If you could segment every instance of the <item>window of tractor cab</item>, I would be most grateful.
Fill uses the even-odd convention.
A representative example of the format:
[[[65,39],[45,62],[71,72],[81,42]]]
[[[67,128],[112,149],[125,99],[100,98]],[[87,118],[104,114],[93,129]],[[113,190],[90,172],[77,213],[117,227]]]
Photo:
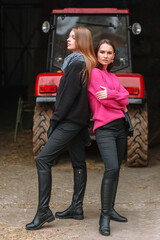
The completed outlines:
[[[127,68],[129,63],[128,43],[127,22],[126,16],[100,15],[83,15],[75,16],[57,16],[56,32],[54,48],[54,54],[53,71],[56,71],[60,69],[63,63],[64,59],[69,53],[67,49],[67,39],[71,28],[77,25],[81,25],[87,27],[91,31],[93,38],[93,43],[95,48],[99,41],[100,40],[106,38],[110,40],[115,44],[116,50],[116,61],[114,66],[112,70],[114,72]]]

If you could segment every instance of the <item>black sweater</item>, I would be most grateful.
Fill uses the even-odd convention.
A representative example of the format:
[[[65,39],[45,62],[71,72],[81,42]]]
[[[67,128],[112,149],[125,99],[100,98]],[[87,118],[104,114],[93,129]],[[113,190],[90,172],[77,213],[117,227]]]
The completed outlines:
[[[55,110],[52,117],[50,122],[53,130],[55,128],[57,124],[61,121],[67,121],[77,123],[81,125],[88,125],[89,116],[89,112],[88,93],[87,84],[82,84],[82,70],[84,67],[85,63],[77,61],[75,61],[67,67],[67,68],[64,75],[62,76],[56,97]]]

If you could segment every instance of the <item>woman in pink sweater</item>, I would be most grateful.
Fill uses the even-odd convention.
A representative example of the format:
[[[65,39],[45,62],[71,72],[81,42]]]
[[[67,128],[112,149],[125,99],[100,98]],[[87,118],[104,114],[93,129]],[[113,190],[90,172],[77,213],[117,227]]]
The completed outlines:
[[[95,132],[97,144],[101,155],[104,162],[105,169],[101,187],[101,212],[99,224],[100,224],[99,230],[101,234],[106,236],[110,235],[110,220],[113,220],[121,222],[127,222],[127,218],[121,216],[114,210],[114,206],[117,188],[118,184],[120,167],[123,159],[126,147],[127,136],[123,111],[127,111],[126,106],[129,103],[128,98],[128,92],[123,88],[115,74],[109,72],[114,64],[115,54],[115,47],[109,40],[105,39],[100,41],[96,49],[96,53],[98,62],[97,68],[92,68],[91,76],[88,88],[89,99],[90,107],[92,112],[92,116],[94,121],[94,126],[93,131]]]

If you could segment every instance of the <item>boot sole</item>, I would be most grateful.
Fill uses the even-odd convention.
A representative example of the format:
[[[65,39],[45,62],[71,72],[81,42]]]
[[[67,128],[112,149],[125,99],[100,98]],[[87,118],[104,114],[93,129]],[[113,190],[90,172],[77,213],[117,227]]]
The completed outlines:
[[[55,220],[55,218],[56,217],[52,216],[47,219],[42,223],[40,225],[33,228],[30,228],[26,227],[26,230],[37,230],[41,228],[43,224],[44,225],[47,221],[49,223]]]
[[[126,220],[120,220],[110,217],[110,221],[111,220],[118,222],[124,222],[124,223],[128,222],[127,218]]]
[[[100,235],[108,236],[111,234],[109,233],[105,233],[100,230],[98,231],[102,234]]]
[[[55,215],[56,218],[63,219],[72,219],[79,220],[83,220],[85,218],[82,216],[73,216],[63,217],[57,216]]]

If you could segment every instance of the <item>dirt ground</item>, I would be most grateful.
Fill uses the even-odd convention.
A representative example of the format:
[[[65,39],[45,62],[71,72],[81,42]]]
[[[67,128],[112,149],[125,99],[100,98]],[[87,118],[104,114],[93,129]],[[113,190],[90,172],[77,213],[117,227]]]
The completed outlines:
[[[0,240],[93,240],[99,240],[107,238],[99,234],[98,228],[98,224],[100,212],[100,187],[103,170],[103,164],[99,155],[96,145],[86,149],[87,155],[87,160],[88,176],[87,187],[84,202],[84,209],[85,219],[80,221],[76,220],[61,220],[57,219],[53,222],[49,224],[45,224],[40,230],[34,231],[25,231],[25,224],[31,221],[36,211],[37,203],[37,174],[32,152],[32,133],[29,129],[18,133],[17,143],[13,142],[14,133],[10,131],[4,133],[2,130],[0,133]],[[159,144],[149,149],[149,166],[145,168],[129,168],[123,163],[121,170],[120,180],[116,202],[116,209],[121,214],[128,218],[128,223],[123,223],[111,222],[111,236],[107,237],[108,239],[119,240],[160,240],[160,182],[159,178],[160,174],[160,151]],[[51,203],[51,208],[54,212],[64,210],[70,203],[72,195],[73,183],[72,169],[69,158],[68,153],[64,152],[60,157],[57,165],[52,168],[53,177],[53,181]]]

